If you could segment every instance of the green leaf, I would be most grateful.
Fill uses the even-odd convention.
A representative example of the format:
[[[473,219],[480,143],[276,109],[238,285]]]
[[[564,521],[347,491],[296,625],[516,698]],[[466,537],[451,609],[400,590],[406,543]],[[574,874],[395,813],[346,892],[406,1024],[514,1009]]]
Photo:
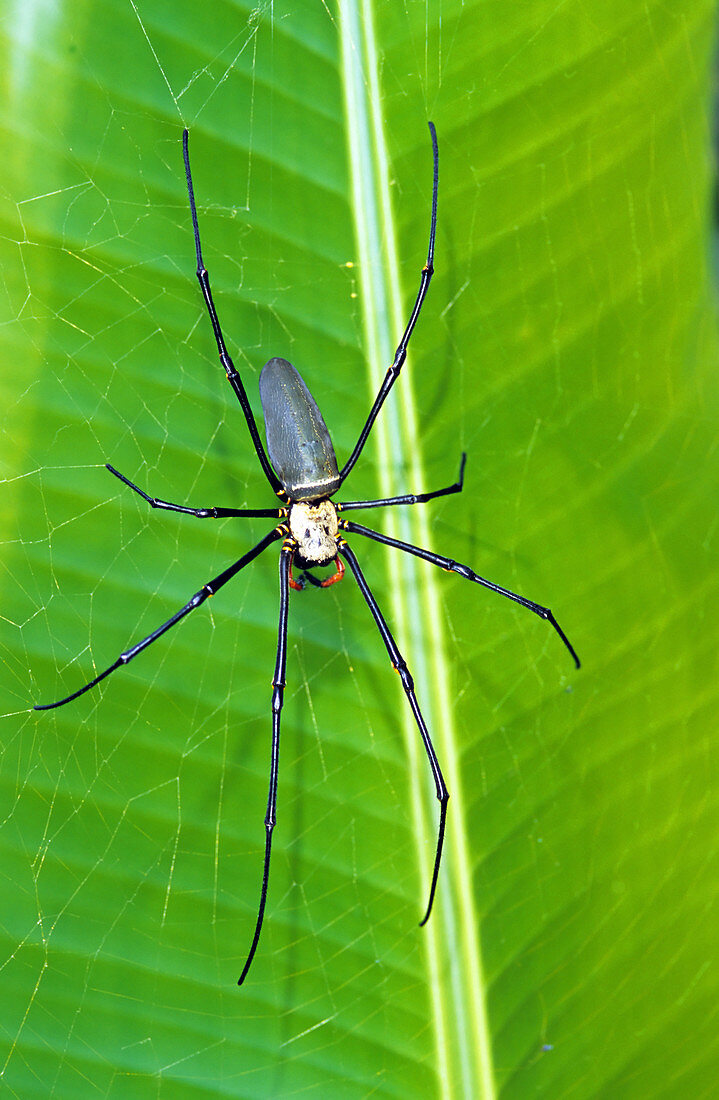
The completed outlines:
[[[707,262],[710,180],[708,93],[715,5],[698,2],[465,4],[216,5],[69,1],[65,6],[16,4],[3,20],[2,227],[3,699],[0,838],[3,1085],[12,1097],[197,1097],[655,1097],[712,1095],[716,1076],[717,772],[713,747],[716,670],[716,334]],[[446,847],[434,914],[420,930],[437,837],[435,787],[416,727],[369,612],[353,582],[292,595],[278,805],[267,913],[257,956],[244,987],[235,986],[250,945],[259,900],[270,749],[270,690],[277,640],[277,551],[269,550],[209,602],[101,686],[55,712],[30,709],[79,689],[263,536],[272,520],[204,520],[152,510],[103,468],[108,461],[150,495],[195,506],[272,507],[239,407],[224,378],[199,290],[181,154],[181,127],[188,126],[204,253],[225,335],[259,421],[258,370],[274,354],[294,361],[323,409],[341,464],[350,453],[410,312],[427,249],[432,181],[428,117],[438,128],[441,167],[435,275],[400,379],[343,494],[351,500],[450,485],[466,450],[465,492],[418,507],[357,514],[358,521],[437,551],[552,609],[584,660],[579,673],[548,623],[476,585],[356,536],[351,544],[407,659],[451,794]]]

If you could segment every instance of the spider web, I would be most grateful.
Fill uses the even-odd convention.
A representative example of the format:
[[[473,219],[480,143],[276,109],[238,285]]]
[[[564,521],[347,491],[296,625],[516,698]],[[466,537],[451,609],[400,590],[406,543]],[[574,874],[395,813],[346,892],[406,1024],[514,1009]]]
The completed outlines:
[[[346,396],[334,377],[359,364],[359,318],[351,218],[337,192],[346,170],[341,149],[313,174],[302,148],[277,159],[277,138],[265,116],[260,154],[256,150],[257,76],[259,19],[205,49],[211,60],[181,83],[162,58],[163,43],[137,5],[131,5],[135,46],[148,45],[141,82],[160,89],[179,116],[149,130],[146,120],[118,104],[108,107],[101,133],[75,134],[66,183],[16,202],[26,298],[17,310],[18,328],[37,341],[36,356],[53,368],[16,399],[46,421],[37,464],[14,483],[23,494],[18,600],[35,608],[13,622],[19,727],[16,744],[17,781],[5,825],[24,850],[16,877],[26,899],[25,927],[12,956],[36,971],[36,981],[11,1026],[5,1071],[11,1081],[52,987],[67,973],[75,996],[48,1091],[63,1093],[77,1072],[77,1048],[86,1045],[95,1002],[130,961],[143,973],[191,975],[231,991],[249,940],[260,881],[262,826],[268,767],[268,693],[276,636],[276,555],[268,554],[217,601],[101,689],[37,726],[24,701],[50,701],[91,676],[184,603],[191,592],[259,538],[268,524],[163,523],[102,469],[106,459],[158,497],[234,504],[272,504],[248,444],[240,412],[224,384],[192,276],[188,210],[179,178],[179,118],[193,128],[192,151],[199,196],[217,181],[217,158],[222,158],[222,194],[199,200],[205,246],[228,340],[253,392],[259,363],[271,353],[311,356],[333,343],[341,352],[323,403],[329,419]],[[400,744],[382,715],[396,687],[356,598],[348,611],[336,594],[308,595],[292,608],[289,687],[284,719],[280,819],[272,872],[272,913],[261,943],[274,972],[273,923],[289,931],[281,976],[301,966],[315,973],[326,1026],[338,1013],[333,972],[342,959],[417,956],[398,925],[387,940],[392,915],[422,904],[413,894],[414,862],[407,836],[411,822]],[[227,1037],[198,1043],[176,1064],[155,1046],[151,1033],[122,1047],[146,1046],[152,1080],[198,1073]],[[311,241],[283,182],[300,178],[309,201],[340,209],[325,240]],[[60,224],[56,259],[71,285],[45,285],[33,265],[39,223],[47,216]],[[201,140],[240,101],[247,148],[239,158],[233,142]],[[337,305],[326,331],[318,332],[308,306],[319,289]],[[334,815],[344,800],[379,803],[368,824],[354,813]],[[307,1029],[301,1022],[280,1024],[277,1039],[290,1046]],[[308,875],[302,850],[310,834],[323,843]],[[21,828],[23,810],[36,804],[32,843]],[[280,51],[269,11],[264,54]],[[107,1061],[98,1071],[107,1092],[119,1087]],[[134,178],[127,194],[116,194],[119,171]],[[98,61],[84,56],[85,76],[99,79]],[[169,185],[182,197],[168,202],[155,196]],[[135,1007],[148,995],[137,990],[125,995]],[[342,427],[356,431],[356,406]],[[324,38],[337,32],[327,16]]]
[[[621,651],[646,644],[646,633],[606,614],[609,589],[631,607],[636,566],[676,587],[679,516],[709,549],[714,527],[678,501],[617,521],[605,485],[653,441],[670,402],[643,365],[661,336],[667,379],[681,356],[708,346],[698,309],[700,281],[676,261],[691,245],[705,178],[696,168],[702,133],[695,100],[707,39],[699,14],[685,15],[683,64],[677,23],[658,8],[620,24],[572,0],[539,5],[529,26],[487,25],[457,4],[376,8],[378,56],[373,58],[368,7],[225,6],[209,19],[194,8],[122,0],[81,30],[69,12],[23,3],[10,22],[9,104],[22,134],[10,153],[4,194],[5,514],[2,870],[9,902],[3,921],[2,1081],[11,1096],[493,1095],[593,1095],[632,1061],[663,1079],[657,1049],[623,1036],[635,1005],[661,1004],[677,1023],[678,992],[662,995],[639,959],[614,1019],[595,1021],[594,1001],[626,960],[604,940],[630,943],[637,920],[647,926],[640,952],[663,951],[669,933],[648,917],[679,886],[686,861],[681,824],[696,776],[686,769],[671,808],[670,859],[651,883],[613,821],[618,815],[602,768],[614,752],[616,780],[652,838],[665,809],[666,755],[678,739],[707,751],[707,731],[666,687],[643,690],[674,722],[649,721],[650,738],[632,741],[634,707],[617,691],[611,731],[605,713]],[[292,598],[279,796],[267,919],[248,986],[234,989],[251,937],[259,894],[269,758],[269,696],[277,633],[277,552],[271,549],[183,624],[76,704],[42,715],[27,708],[72,692],[184,604],[193,592],[262,537],[268,520],[213,522],[151,511],[103,469],[107,460],[152,495],[194,506],[272,506],[239,409],[223,377],[197,287],[179,137],[188,124],[204,250],[226,339],[256,409],[258,369],[271,354],[293,360],[321,404],[341,460],[349,453],[398,332],[397,295],[407,305],[425,249],[431,163],[424,116],[437,120],[442,158],[437,273],[403,376],[345,493],[351,499],[449,484],[466,449],[471,505],[438,500],[421,516],[367,514],[366,523],[444,552],[553,607],[572,638],[585,619],[606,653],[605,675],[581,693],[545,624],[356,538],[352,545],[409,661],[451,790],[450,827],[436,914],[418,931],[437,813],[425,758],[366,607],[351,583]],[[564,20],[601,43],[654,40],[646,102],[681,68],[687,105],[677,116],[674,98],[651,116],[658,145],[678,116],[675,160],[648,173],[642,100],[624,88],[591,94],[597,120],[555,99],[573,64],[592,68],[590,48],[563,46]],[[674,433],[677,484],[711,452],[685,406]],[[366,182],[376,210],[353,202],[354,136],[377,168]],[[641,318],[656,291],[655,270],[674,266],[675,284],[663,296],[669,324]],[[670,954],[676,987],[703,981],[700,955]],[[716,868],[717,843],[709,838],[690,881],[701,882]],[[350,71],[370,107],[344,108]],[[704,892],[683,917],[702,939]],[[610,570],[594,548],[600,526],[616,562]],[[666,612],[655,597],[644,620],[662,629]],[[480,918],[490,961],[483,975],[476,933]],[[626,333],[621,355],[607,355],[607,334]],[[376,144],[378,107],[392,162]],[[532,132],[539,116],[554,121],[540,141]],[[600,181],[589,197],[575,181]],[[670,660],[655,640],[657,668]],[[637,756],[646,779],[633,788]],[[493,75],[478,81],[478,57]],[[690,658],[679,646],[680,678]]]

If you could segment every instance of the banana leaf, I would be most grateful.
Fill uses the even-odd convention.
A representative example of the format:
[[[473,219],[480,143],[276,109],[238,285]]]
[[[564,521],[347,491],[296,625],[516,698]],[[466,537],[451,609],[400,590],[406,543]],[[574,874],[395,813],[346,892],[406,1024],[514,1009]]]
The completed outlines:
[[[717,347],[710,253],[711,173],[709,97],[715,13],[710,0],[489,3],[165,3],[155,0],[9,4],[2,23],[0,339],[3,606],[0,753],[0,1078],[9,1097],[219,1097],[651,1098],[713,1095],[717,1076],[719,801],[717,794]],[[180,139],[187,125],[204,255],[225,337],[262,431],[258,372],[272,355],[292,360],[322,408],[341,464],[348,458],[409,316],[427,254],[432,192],[431,118],[441,150],[435,272],[403,370],[339,499],[356,500],[449,487],[467,453],[463,493],[350,518],[445,556],[552,611],[583,660],[579,672],[548,621],[467,579],[357,535],[347,536],[409,667],[450,794],[445,849],[433,914],[421,929],[435,851],[439,804],[422,740],[371,614],[351,576],[328,589],[291,592],[278,802],[266,917],[254,965],[238,990],[259,904],[270,758],[270,699],[278,630],[278,548],[269,549],[205,604],[97,687],[55,711],[32,710],[78,690],[262,538],[274,520],[200,518],[154,509],[104,469],[109,462],[148,495],[192,507],[269,508],[276,504],[223,371],[199,288]]]

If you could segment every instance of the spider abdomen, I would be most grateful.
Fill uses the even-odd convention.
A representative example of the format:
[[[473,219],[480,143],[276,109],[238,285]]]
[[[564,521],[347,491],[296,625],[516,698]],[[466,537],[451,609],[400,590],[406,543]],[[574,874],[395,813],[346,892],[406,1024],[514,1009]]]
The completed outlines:
[[[297,555],[308,565],[323,565],[333,560],[337,554],[338,521],[336,508],[328,499],[318,503],[302,502],[292,504],[289,513],[289,524],[291,536],[297,541]]]
[[[328,497],[339,488],[340,478],[335,454],[328,430],[318,406],[296,368],[286,360],[272,357],[263,367],[259,382],[260,394],[264,414],[268,453],[275,472],[290,500],[313,501]]]

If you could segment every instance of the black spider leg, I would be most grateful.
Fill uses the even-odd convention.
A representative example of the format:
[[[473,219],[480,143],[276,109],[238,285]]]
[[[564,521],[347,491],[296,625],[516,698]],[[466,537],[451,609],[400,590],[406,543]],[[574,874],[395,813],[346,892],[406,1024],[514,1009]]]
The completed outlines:
[[[289,595],[289,576],[296,542],[286,538],[281,550],[279,571],[280,581],[280,597],[278,639],[275,668],[273,679],[272,708],[272,740],[270,777],[267,808],[265,819],[266,838],[260,903],[253,938],[248,956],[237,984],[242,985],[248,973],[257,948],[262,928],[268,889],[272,835],[276,820],[276,812],[281,714],[284,694],[287,644],[287,630]]]
[[[450,486],[433,491],[419,494],[408,494],[391,498],[387,498],[374,500],[337,503],[338,512],[352,509],[371,508],[392,505],[411,505],[426,502],[435,498],[461,492],[463,488],[464,474],[467,454],[463,452],[461,458],[458,480]]]
[[[260,541],[257,545],[217,576],[202,586],[182,608],[153,632],[121,654],[117,660],[97,676],[78,690],[53,704],[35,705],[34,709],[39,710],[53,709],[72,701],[91,689],[121,666],[125,665],[189,613],[218,591],[243,568],[272,543],[281,537],[285,532],[275,528]]]
[[[575,650],[554,616],[551,610],[494,583],[480,576],[467,566],[445,557],[374,531],[350,521],[341,521],[339,526],[344,529],[367,537],[382,544],[394,547],[414,555],[442,568],[456,573],[518,603],[550,623],[570,653],[578,670],[581,663]]]
[[[448,799],[449,795],[430,736],[415,695],[413,679],[360,568],[357,558],[345,540],[341,538],[337,540],[339,553],[347,560],[363,596],[371,611],[388,652],[392,665],[399,674],[404,691],[411,708],[422,738],[435,783],[437,798],[440,804],[440,814],[436,852],[427,908],[419,926],[425,925],[430,915],[436,890],[444,840]]]
[[[189,133],[186,128],[183,132],[183,154],[195,242],[197,261],[197,275],[209,314],[222,366],[242,408],[259,461],[273,491],[281,495],[281,485],[271,466],[260,438],[256,423],[241,379],[227,351],[210,288],[209,276],[202,257],[199,228],[189,158],[188,142]]]
[[[151,497],[107,462],[106,467],[111,473],[145,500],[153,509],[157,508],[191,515],[200,518],[252,517],[257,518],[280,518],[285,509],[237,509],[217,507],[203,508],[193,508],[179,505],[157,498]]]
[[[393,362],[386,374],[366,422],[352,453],[340,472],[340,482],[344,481],[354,466],[370,433],[372,426],[406,359],[407,347],[429,287],[434,270],[433,265],[437,212],[438,178],[438,146],[434,124],[430,121],[428,125],[430,130],[433,152],[433,187],[431,221],[426,265],[422,269],[419,290],[407,326],[396,350]]]

